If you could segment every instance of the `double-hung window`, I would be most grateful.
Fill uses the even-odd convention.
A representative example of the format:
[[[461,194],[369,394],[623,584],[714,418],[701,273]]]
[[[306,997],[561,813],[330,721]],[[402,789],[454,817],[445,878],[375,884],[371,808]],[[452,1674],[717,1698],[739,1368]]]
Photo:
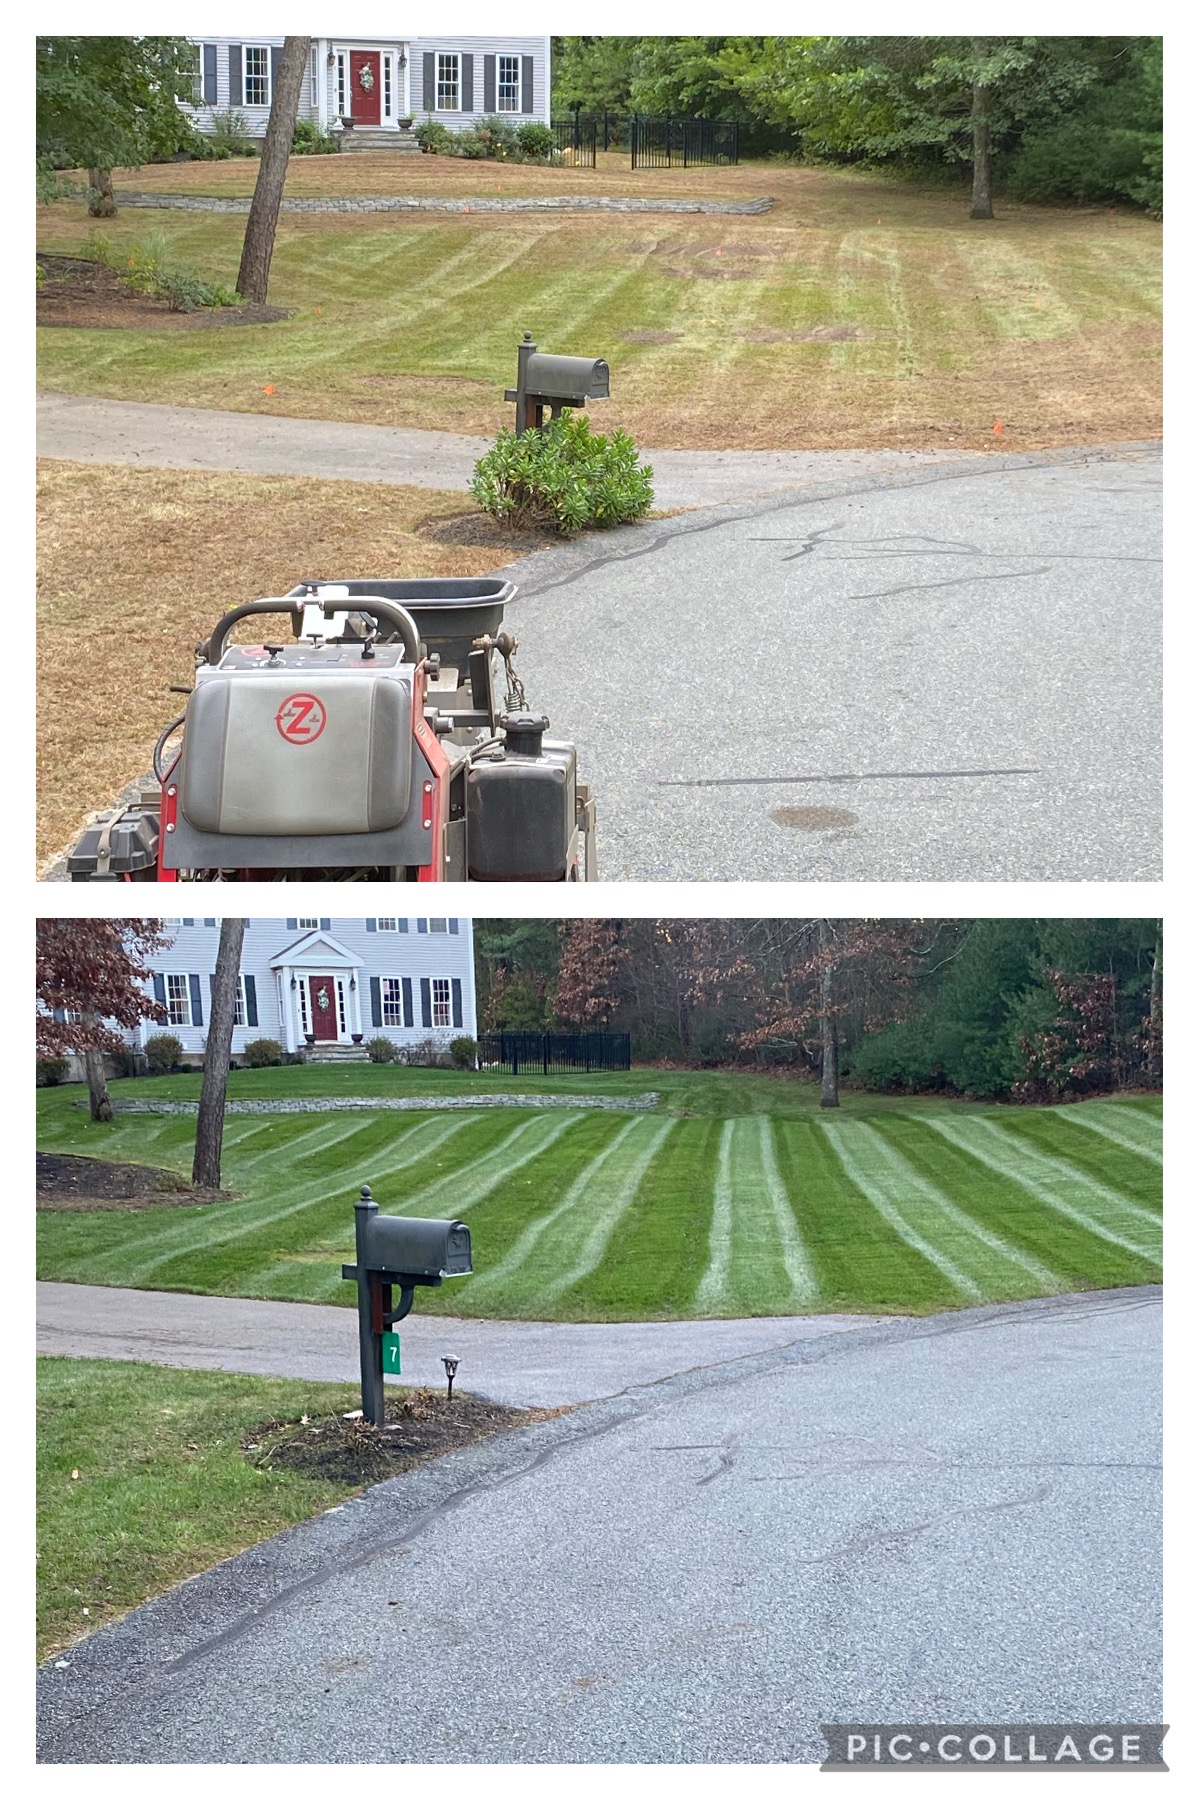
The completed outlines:
[[[456,53],[438,53],[436,72],[436,111],[460,111],[460,56]]]
[[[449,1027],[452,1023],[452,994],[450,979],[433,978],[431,982],[432,1023],[433,1027]]]
[[[519,112],[521,108],[521,58],[517,55],[499,55],[496,60],[497,85],[496,90],[497,112]]]
[[[243,88],[244,102],[247,106],[269,107],[271,102],[270,85],[270,51],[268,46],[248,44],[244,45],[244,84]]]
[[[201,106],[204,102],[203,56],[203,46],[196,44],[188,44],[188,52],[192,65],[192,80],[193,84],[192,103]]]
[[[404,1023],[402,983],[401,978],[381,978],[382,1023],[386,1027],[402,1027]]]
[[[428,921],[428,929],[430,934],[448,934],[448,919],[442,918],[430,918]]]
[[[245,1026],[246,1020],[245,980],[244,974],[239,974],[237,984],[235,1003],[235,1014],[234,1023],[235,1027]]]
[[[297,920],[297,928],[300,930],[313,930],[318,929],[320,924],[319,917],[299,917]]]
[[[167,973],[165,977],[165,999],[169,1025],[190,1027],[192,1023],[192,1014],[189,978],[187,974]]]

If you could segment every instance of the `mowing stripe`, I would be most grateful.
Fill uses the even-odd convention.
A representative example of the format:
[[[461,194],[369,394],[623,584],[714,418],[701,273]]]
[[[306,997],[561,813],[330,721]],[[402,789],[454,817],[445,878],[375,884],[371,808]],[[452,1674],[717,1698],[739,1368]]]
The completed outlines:
[[[1154,1227],[1160,1223],[1144,1209],[1133,1206],[1066,1165],[1023,1146],[1012,1145],[1010,1135],[986,1119],[973,1119],[967,1127],[930,1117],[922,1120],[970,1157],[1031,1194],[1038,1202],[1059,1212],[1081,1228],[1145,1260],[1160,1262],[1160,1253],[1121,1234],[1063,1196],[1080,1191],[1093,1194],[1096,1199],[1113,1198],[1121,1208],[1146,1217]]]
[[[816,1122],[827,1139],[850,1181],[903,1242],[929,1262],[961,1293],[977,1301],[985,1298],[984,1291],[963,1268],[920,1234],[901,1210],[878,1184],[877,1161],[870,1157],[869,1128],[860,1124],[833,1124],[823,1119]]]
[[[983,1133],[994,1154],[1001,1154],[994,1144],[1010,1150],[1013,1159],[1022,1162],[1029,1177],[1054,1185],[1079,1189],[1116,1215],[1129,1230],[1137,1220],[1147,1223],[1155,1233],[1160,1231],[1160,1213],[1129,1198],[1125,1194],[1103,1184],[1066,1159],[1041,1150],[1016,1131],[1008,1130],[990,1119],[975,1118],[955,1129],[967,1132],[973,1128]],[[930,1120],[934,1127],[946,1136],[952,1128],[945,1121]]]
[[[778,1166],[772,1119],[765,1113],[728,1121],[721,1136],[709,1245],[708,1264],[695,1296],[696,1307],[706,1311],[722,1310],[732,1303],[734,1289],[742,1301],[749,1301],[780,1260],[794,1302],[803,1306],[818,1298],[818,1284],[798,1227],[790,1196]]]
[[[678,1120],[656,1121],[649,1142],[638,1149],[635,1159],[625,1170],[617,1167],[608,1180],[591,1181],[584,1189],[579,1203],[573,1209],[574,1216],[564,1215],[564,1231],[554,1234],[567,1250],[589,1216],[593,1221],[574,1257],[573,1263],[557,1278],[541,1289],[546,1298],[553,1298],[584,1279],[600,1265],[618,1221],[638,1194],[649,1168]]]
[[[818,1283],[799,1230],[790,1197],[777,1163],[773,1120],[763,1113],[757,1121],[763,1178],[781,1245],[783,1264],[795,1296],[808,1304],[818,1298]]]
[[[1116,1109],[1105,1107],[1101,1121],[1092,1111],[1084,1111],[1079,1107],[1061,1108],[1058,1116],[1063,1120],[1096,1133],[1129,1153],[1138,1155],[1159,1165],[1163,1165],[1163,1154],[1160,1145],[1160,1132],[1158,1127],[1153,1144],[1145,1138],[1137,1138],[1127,1130],[1123,1119],[1115,1127],[1109,1115]]]
[[[573,1182],[563,1197],[550,1211],[527,1227],[501,1261],[481,1276],[473,1279],[471,1290],[472,1297],[482,1288],[488,1287],[506,1278],[532,1256],[542,1235],[561,1217],[568,1212],[593,1189],[598,1189],[601,1171],[633,1132],[644,1127],[645,1121],[633,1119],[623,1125]]]
[[[695,1307],[701,1312],[713,1311],[723,1304],[728,1293],[732,1244],[732,1199],[730,1169],[730,1155],[735,1121],[728,1119],[721,1133],[709,1245],[708,1265],[695,1296]]]
[[[207,1216],[190,1219],[177,1227],[158,1231],[152,1240],[160,1253],[144,1260],[139,1267],[139,1278],[190,1249],[205,1254],[230,1242],[246,1237],[342,1192],[349,1194],[366,1179],[397,1173],[441,1145],[468,1122],[472,1115],[460,1114],[451,1118],[426,1121],[398,1135],[406,1154],[380,1169],[377,1151],[355,1168],[353,1164],[314,1176],[292,1187],[288,1204],[271,1210],[255,1210],[247,1217],[246,1203],[235,1203],[240,1221],[226,1230],[211,1233],[210,1209],[204,1209]],[[352,1126],[320,1145],[324,1151],[377,1125],[378,1115],[358,1116]],[[127,1244],[89,1261],[89,1266],[100,1270],[115,1256],[121,1262],[135,1246]],[[270,1202],[250,1203],[250,1207],[269,1208]]]
[[[1061,1278],[1044,1264],[990,1230],[974,1217],[957,1206],[940,1187],[924,1177],[902,1152],[872,1125],[863,1122],[855,1129],[866,1135],[876,1160],[874,1172],[880,1175],[884,1166],[896,1184],[896,1197],[906,1204],[904,1189],[909,1190],[933,1211],[928,1221],[930,1227],[937,1224],[934,1215],[938,1213],[948,1231],[974,1237],[1000,1259],[1016,1266],[1033,1278],[1043,1292],[1060,1292],[1063,1285]],[[986,1259],[979,1259],[982,1266],[974,1265],[979,1277],[992,1286],[996,1272]],[[868,1161],[863,1146],[859,1143],[858,1148],[863,1165]],[[958,1248],[963,1254],[967,1246],[959,1241]]]
[[[541,1154],[571,1127],[590,1115],[582,1111],[555,1115],[537,1114],[517,1125],[497,1146],[473,1164],[467,1176],[461,1170],[450,1173],[419,1195],[421,1210],[444,1199],[449,1215],[459,1216],[488,1196],[498,1185]],[[519,1155],[512,1156],[512,1148],[519,1140],[526,1140]]]

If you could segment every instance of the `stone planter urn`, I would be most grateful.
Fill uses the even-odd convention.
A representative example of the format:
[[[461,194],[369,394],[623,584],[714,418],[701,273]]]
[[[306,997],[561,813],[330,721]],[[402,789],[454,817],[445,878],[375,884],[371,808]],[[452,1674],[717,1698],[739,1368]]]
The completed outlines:
[[[305,1042],[310,1047],[314,1045],[315,1041],[315,1033],[305,1033]]]
[[[359,1032],[351,1034],[353,1044],[358,1045],[362,1043],[364,1034]]]

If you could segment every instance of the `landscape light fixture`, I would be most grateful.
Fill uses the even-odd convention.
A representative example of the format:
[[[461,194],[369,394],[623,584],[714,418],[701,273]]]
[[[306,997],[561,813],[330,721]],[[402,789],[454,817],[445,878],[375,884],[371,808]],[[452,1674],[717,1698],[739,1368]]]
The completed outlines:
[[[458,1356],[446,1353],[441,1359],[446,1372],[448,1385],[447,1394],[447,1400],[452,1400],[453,1383],[460,1360]]]

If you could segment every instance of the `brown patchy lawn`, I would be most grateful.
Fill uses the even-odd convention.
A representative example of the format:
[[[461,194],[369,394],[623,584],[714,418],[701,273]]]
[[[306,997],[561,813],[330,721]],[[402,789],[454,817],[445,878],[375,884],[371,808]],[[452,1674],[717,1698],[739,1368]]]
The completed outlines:
[[[231,331],[55,329],[40,333],[39,381],[47,389],[180,404],[490,434],[510,419],[502,400],[523,328],[552,350],[608,356],[614,397],[594,412],[603,429],[624,426],[647,448],[1026,448],[1153,437],[1161,430],[1160,225],[1130,211],[1025,207],[1002,201],[995,222],[969,222],[963,191],[914,187],[875,175],[756,162],[733,169],[629,173],[620,158],[600,173],[467,163],[445,158],[358,155],[295,160],[292,192],[553,192],[774,194],[775,210],[763,216],[565,214],[284,215],[279,228],[270,300],[293,311],[285,321]],[[115,250],[151,232],[167,234],[181,259],[213,279],[234,280],[245,217],[130,209],[102,228]],[[120,178],[138,186],[248,193],[254,164],[165,165]],[[39,245],[76,256],[95,227],[78,203],[60,203],[39,214]]]
[[[301,578],[480,574],[500,565],[529,545],[491,525],[463,494],[301,478],[128,468],[44,460],[38,468],[38,856],[40,869],[64,851],[88,812],[108,804],[125,784],[148,770],[155,738],[185,704],[168,686],[190,683],[194,669],[193,647],[232,604],[288,590]]]

